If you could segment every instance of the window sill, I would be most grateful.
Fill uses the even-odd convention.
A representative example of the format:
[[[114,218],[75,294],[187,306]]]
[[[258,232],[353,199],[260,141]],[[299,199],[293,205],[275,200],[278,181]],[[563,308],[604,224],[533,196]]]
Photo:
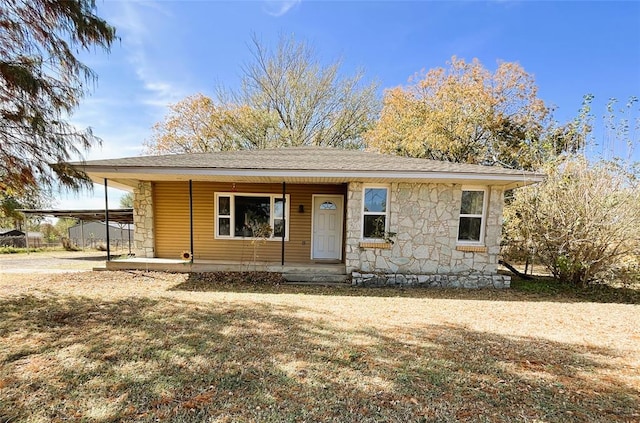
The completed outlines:
[[[248,237],[214,237],[215,240],[222,240],[251,241],[265,241],[269,242],[276,241],[281,242],[283,238],[279,237],[262,238]],[[289,241],[289,237],[285,237],[285,242]]]
[[[380,242],[374,242],[362,241],[358,244],[360,248],[372,248],[387,249],[391,249],[391,243],[382,241]]]
[[[487,248],[486,246],[476,245],[457,245],[456,248],[457,251],[470,252],[487,252]]]

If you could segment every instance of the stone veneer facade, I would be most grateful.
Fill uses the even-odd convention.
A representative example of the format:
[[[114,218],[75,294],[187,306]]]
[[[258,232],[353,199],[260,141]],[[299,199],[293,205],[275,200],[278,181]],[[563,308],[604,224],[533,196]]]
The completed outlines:
[[[155,256],[154,250],[153,195],[151,182],[140,181],[133,192],[133,199],[134,243],[135,255],[139,257],[151,258]]]
[[[459,216],[462,191],[462,185],[441,184],[393,183],[389,185],[389,232],[396,232],[392,243],[365,243],[361,238],[363,183],[353,182],[348,186],[345,265],[355,285],[416,285],[471,288],[490,287],[502,288],[510,285],[510,277],[497,274],[501,232],[503,201],[503,190],[498,187],[487,187],[488,199],[485,224],[484,244],[480,246],[459,245],[457,241]]]
[[[366,243],[361,239],[363,183],[351,182],[348,187],[347,202],[345,261],[347,272],[351,274],[353,285],[413,285],[417,286],[478,288],[485,287],[505,288],[510,286],[510,277],[497,274],[500,245],[503,203],[503,190],[498,187],[487,187],[488,202],[485,220],[484,244],[479,247],[465,246],[457,244],[459,213],[463,186],[454,184],[429,184],[395,183],[389,184],[389,231],[396,233],[393,244],[381,242]],[[152,182],[140,181],[134,191],[135,252],[137,257],[154,257],[153,191]]]

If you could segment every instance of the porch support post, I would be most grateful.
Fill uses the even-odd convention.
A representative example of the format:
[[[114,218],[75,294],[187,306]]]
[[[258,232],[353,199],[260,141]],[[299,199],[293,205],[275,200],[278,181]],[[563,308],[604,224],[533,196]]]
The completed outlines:
[[[284,266],[285,258],[285,246],[286,224],[286,210],[287,206],[286,201],[286,182],[282,181],[282,191],[283,211],[282,209],[283,217],[283,224],[281,242],[281,266]]]
[[[105,205],[105,225],[106,239],[107,257],[107,261],[110,261],[110,245],[109,226],[109,222],[108,199],[108,187],[107,178],[104,178]]]
[[[193,193],[192,180],[189,180],[189,203],[190,225],[190,256],[191,254],[190,262],[193,263],[194,259],[194,242],[193,219]]]

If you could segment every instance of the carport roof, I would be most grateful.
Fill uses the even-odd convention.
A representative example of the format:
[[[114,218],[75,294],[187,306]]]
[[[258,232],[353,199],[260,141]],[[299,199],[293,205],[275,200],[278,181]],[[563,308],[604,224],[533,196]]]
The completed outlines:
[[[19,211],[26,215],[45,216],[51,216],[61,218],[63,217],[79,219],[85,221],[96,221],[105,222],[105,210],[67,210],[45,209],[20,209]],[[115,222],[125,224],[133,224],[133,208],[127,208],[125,209],[109,209],[109,222]]]

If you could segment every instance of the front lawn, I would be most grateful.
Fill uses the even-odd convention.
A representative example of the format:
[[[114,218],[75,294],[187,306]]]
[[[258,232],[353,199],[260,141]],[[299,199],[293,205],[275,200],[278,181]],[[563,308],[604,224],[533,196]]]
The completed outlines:
[[[86,272],[45,276],[15,275],[0,278],[0,421],[198,421],[225,422],[248,421],[394,421],[403,422],[438,421],[640,421],[640,304],[598,303],[559,294],[552,298],[524,291],[396,290],[302,287],[221,281],[178,274],[127,272]]]

